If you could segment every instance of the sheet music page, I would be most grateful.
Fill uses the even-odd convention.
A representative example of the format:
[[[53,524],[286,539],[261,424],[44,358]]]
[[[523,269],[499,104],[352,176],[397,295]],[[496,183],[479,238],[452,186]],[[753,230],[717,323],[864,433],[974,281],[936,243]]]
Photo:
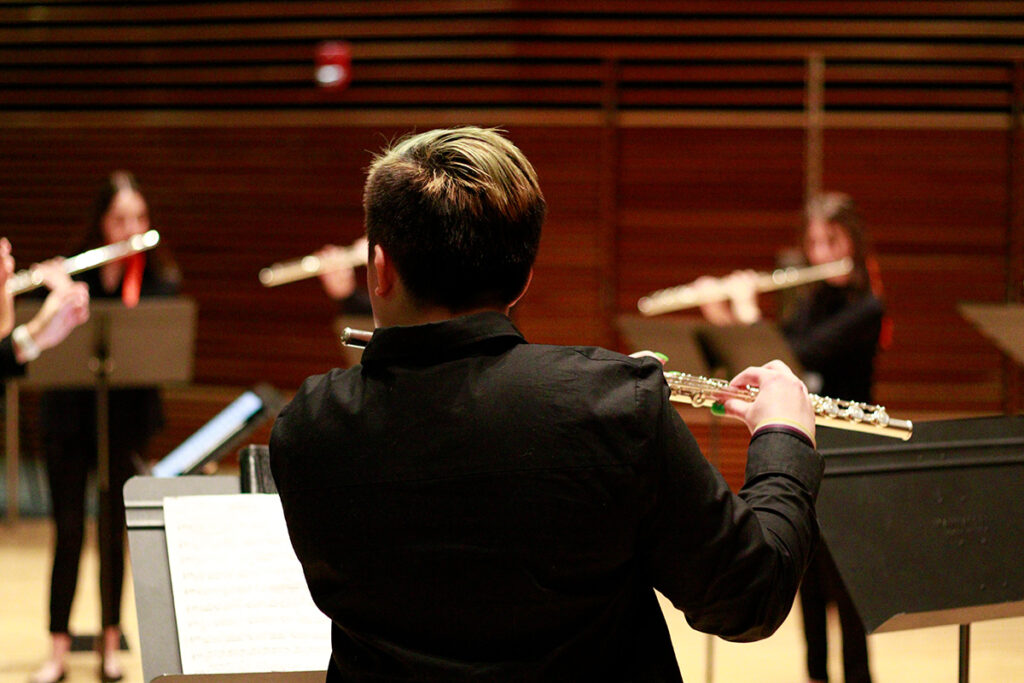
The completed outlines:
[[[319,671],[326,669],[331,652],[329,619],[315,607],[288,537],[279,496],[266,494],[240,494],[169,497],[163,501],[169,564],[183,674]]]

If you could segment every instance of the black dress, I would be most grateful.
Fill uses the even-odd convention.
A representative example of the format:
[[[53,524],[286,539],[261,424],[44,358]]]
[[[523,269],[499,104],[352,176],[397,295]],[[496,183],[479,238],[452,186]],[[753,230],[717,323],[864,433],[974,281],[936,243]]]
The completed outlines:
[[[69,616],[74,595],[83,540],[86,492],[89,472],[97,463],[96,443],[97,439],[95,393],[91,390],[57,390],[44,393],[39,404],[56,535],[50,598],[50,633],[67,633]],[[163,424],[161,399],[156,386],[110,390],[109,396],[110,478],[107,504],[101,504],[101,510],[108,509],[110,513],[99,520],[101,604],[103,627],[119,625],[124,566],[124,511],[122,488],[127,479],[137,473],[136,463],[151,437]],[[144,271],[141,297],[175,295],[178,290],[177,281],[159,276],[151,266]],[[88,283],[91,300],[121,298],[121,287],[111,292],[104,291],[100,278],[100,270],[91,270],[75,279]]]
[[[822,383],[819,393],[830,397],[871,403],[874,365],[884,312],[883,302],[871,294],[823,284],[801,305],[783,330],[796,355],[805,369],[820,376]],[[802,582],[800,596],[807,650],[808,675],[813,679],[827,680],[826,604],[832,600],[836,603],[842,630],[844,677],[845,683],[867,683],[871,681],[866,640],[863,624],[842,581],[828,548],[822,539]]]

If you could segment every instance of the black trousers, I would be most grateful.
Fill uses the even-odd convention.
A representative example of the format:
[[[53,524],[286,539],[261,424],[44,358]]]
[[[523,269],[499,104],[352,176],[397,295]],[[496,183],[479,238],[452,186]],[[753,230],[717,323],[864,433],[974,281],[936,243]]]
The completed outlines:
[[[800,588],[800,601],[802,609],[807,652],[807,665],[809,678],[828,681],[827,666],[827,651],[826,607],[830,601],[836,604],[841,625],[844,683],[871,683],[866,638],[863,625],[850,596],[843,583],[828,548],[822,542],[814,554]]]
[[[46,435],[46,461],[56,533],[55,549],[50,591],[50,633],[67,633],[72,603],[75,594],[84,534],[86,498],[88,475],[96,463],[95,433],[88,436],[61,433]],[[120,619],[125,557],[124,543],[125,531],[125,513],[122,490],[125,482],[136,473],[131,449],[113,439],[110,449],[110,488],[100,495],[97,528],[99,543],[100,589],[103,627],[119,625]]]

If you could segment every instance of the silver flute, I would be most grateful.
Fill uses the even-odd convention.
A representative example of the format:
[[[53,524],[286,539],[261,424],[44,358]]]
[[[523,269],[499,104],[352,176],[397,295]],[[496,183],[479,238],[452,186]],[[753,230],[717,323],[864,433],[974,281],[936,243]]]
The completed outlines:
[[[810,398],[816,425],[858,431],[907,440],[912,437],[913,425],[911,421],[890,417],[883,406],[818,396],[811,393]],[[665,370],[664,375],[668,384],[672,401],[710,409],[717,414],[721,414],[721,401],[736,398],[750,402],[755,400],[759,391],[756,386],[734,387],[724,380]],[[373,332],[346,327],[340,336],[342,345],[364,349],[372,338]]]
[[[64,259],[62,265],[69,276],[99,267],[130,255],[152,249],[160,243],[160,234],[155,230],[150,230],[144,233],[135,235],[128,239],[86,251],[80,254]],[[14,273],[7,283],[8,291],[15,296],[36,289],[44,284],[41,274],[34,267]]]
[[[334,255],[330,257],[321,257],[313,254],[288,261],[276,263],[261,269],[258,275],[260,283],[266,287],[274,287],[317,276],[323,273],[331,272],[347,268],[367,265],[368,255],[365,245],[353,245],[340,250]]]
[[[704,287],[698,287],[693,283],[676,286],[656,291],[640,298],[637,303],[638,311],[646,316],[651,316],[696,307],[704,304],[729,299],[729,294],[721,279]],[[756,292],[765,292],[797,286],[848,274],[853,270],[853,260],[846,258],[841,260],[813,266],[781,268],[768,273],[758,273],[755,282]]]
[[[826,397],[810,394],[809,398],[814,412],[816,425],[869,433],[906,440],[911,438],[914,424],[909,420],[891,418],[883,406]],[[699,407],[706,406],[719,415],[722,401],[735,398],[750,402],[756,399],[759,389],[753,386],[735,387],[724,380],[671,371],[663,372],[670,389],[670,400]]]

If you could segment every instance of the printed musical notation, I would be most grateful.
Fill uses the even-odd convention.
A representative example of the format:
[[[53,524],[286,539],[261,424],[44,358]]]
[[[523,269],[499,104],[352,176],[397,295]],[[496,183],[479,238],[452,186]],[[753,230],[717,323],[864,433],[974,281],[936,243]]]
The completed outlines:
[[[192,496],[164,499],[164,510],[169,564],[183,674],[248,673],[267,671],[314,671],[326,669],[331,650],[329,620],[313,604],[300,565],[291,547],[278,496],[274,495],[242,494],[218,496]]]

